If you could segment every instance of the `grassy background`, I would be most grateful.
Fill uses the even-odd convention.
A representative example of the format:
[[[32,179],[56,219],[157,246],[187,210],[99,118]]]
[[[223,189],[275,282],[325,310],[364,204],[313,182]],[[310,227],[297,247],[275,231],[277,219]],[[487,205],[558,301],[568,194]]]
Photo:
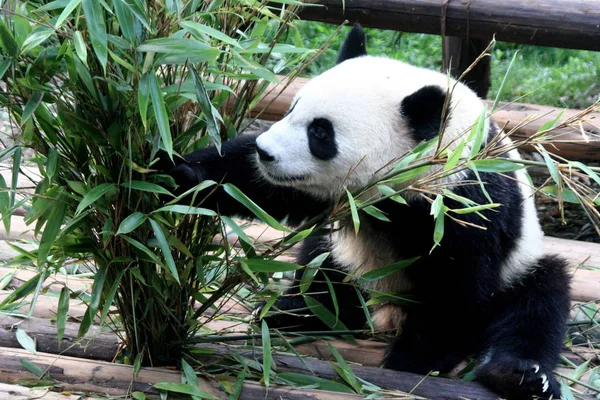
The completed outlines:
[[[492,85],[489,97],[494,98],[511,60],[518,49],[519,54],[511,72],[511,77],[500,99],[507,101],[526,96],[518,101],[531,103],[573,108],[585,108],[598,99],[600,94],[600,52],[519,45],[510,43],[498,42],[492,54]],[[385,55],[417,66],[440,70],[442,65],[442,49],[441,36],[370,29],[366,29],[369,53],[373,55]],[[296,23],[304,39],[306,48],[319,48],[323,41],[334,32],[337,26],[320,23],[304,21]],[[335,44],[322,55],[308,70],[308,75],[316,75],[334,65],[340,40],[334,40]],[[341,31],[344,35],[350,27],[346,27]]]

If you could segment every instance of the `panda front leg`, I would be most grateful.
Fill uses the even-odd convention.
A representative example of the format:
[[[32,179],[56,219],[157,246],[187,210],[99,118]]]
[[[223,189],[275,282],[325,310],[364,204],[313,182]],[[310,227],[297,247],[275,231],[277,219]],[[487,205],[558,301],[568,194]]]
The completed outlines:
[[[231,183],[237,187],[271,216],[280,221],[287,218],[290,225],[299,225],[302,221],[318,215],[327,210],[329,204],[294,188],[275,185],[265,180],[261,175],[257,165],[259,157],[256,142],[258,135],[243,135],[235,139],[223,143],[220,154],[214,146],[186,155],[183,159],[176,156],[172,162],[164,152],[159,155],[159,162],[155,164],[154,168],[165,172],[173,178],[178,186],[177,194],[183,193],[204,181],[211,180],[220,184]],[[187,196],[182,202],[212,209],[224,215],[254,219],[255,215],[242,204],[233,198],[220,187],[210,187],[195,195]]]
[[[570,304],[569,293],[569,281],[566,262],[554,256],[546,256],[538,261],[534,268],[525,276],[505,290],[496,295],[491,313],[494,317],[484,334],[485,339],[484,348],[475,371],[477,379],[508,399],[560,398],[560,387],[553,375],[563,344]]]
[[[319,319],[311,310],[305,300],[305,296],[309,296],[325,307],[331,314],[335,315],[334,297],[339,313],[333,321],[335,329],[358,329],[363,328],[366,322],[366,317],[362,308],[359,296],[353,285],[343,282],[346,275],[329,255],[324,261],[305,292],[301,294],[300,283],[303,275],[307,269],[298,270],[292,285],[282,296],[278,298],[265,320],[270,328],[286,329],[302,331],[315,330],[328,330],[332,328]],[[303,241],[296,261],[300,265],[305,265],[320,255],[329,251],[329,244],[327,238],[309,238]],[[330,294],[330,288],[328,281],[333,289],[334,294]],[[260,313],[262,305],[255,312]]]
[[[477,349],[478,338],[471,336],[476,327],[468,326],[474,320],[469,318],[458,309],[456,313],[451,309],[443,309],[439,306],[414,305],[406,310],[407,315],[399,337],[387,347],[381,367],[424,375],[434,371],[444,374],[449,372]]]

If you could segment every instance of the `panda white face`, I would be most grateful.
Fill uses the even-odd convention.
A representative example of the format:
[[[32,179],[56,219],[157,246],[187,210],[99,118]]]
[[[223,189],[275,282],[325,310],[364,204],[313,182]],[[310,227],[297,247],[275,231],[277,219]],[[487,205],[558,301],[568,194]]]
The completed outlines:
[[[393,166],[393,162],[422,141],[437,135],[441,119],[442,109],[449,80],[445,75],[433,71],[417,68],[391,59],[362,56],[345,61],[310,81],[297,95],[287,115],[257,139],[259,169],[264,178],[275,184],[291,186],[322,198],[336,198],[345,187],[351,190],[360,189]],[[452,94],[453,109],[444,137],[453,136],[470,128],[482,111],[482,103],[473,92],[459,84]]]

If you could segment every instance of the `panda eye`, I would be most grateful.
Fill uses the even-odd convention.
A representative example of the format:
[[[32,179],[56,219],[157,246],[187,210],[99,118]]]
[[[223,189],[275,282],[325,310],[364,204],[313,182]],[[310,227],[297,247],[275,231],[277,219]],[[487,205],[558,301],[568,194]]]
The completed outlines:
[[[327,131],[322,127],[320,126],[317,126],[313,127],[311,132],[312,136],[316,138],[317,139],[321,139],[321,140],[326,138],[328,134],[327,135]]]
[[[334,135],[334,131],[333,124],[328,119],[322,118],[315,118],[308,127],[308,133],[311,138],[318,140],[324,140],[329,138]]]

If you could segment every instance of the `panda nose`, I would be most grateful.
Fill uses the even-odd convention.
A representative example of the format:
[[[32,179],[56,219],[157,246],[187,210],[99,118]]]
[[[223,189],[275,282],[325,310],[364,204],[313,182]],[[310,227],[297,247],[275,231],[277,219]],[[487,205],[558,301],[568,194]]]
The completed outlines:
[[[275,157],[270,154],[266,151],[261,148],[262,147],[257,146],[256,149],[256,151],[259,157],[260,161],[266,162],[270,162],[275,161]]]

